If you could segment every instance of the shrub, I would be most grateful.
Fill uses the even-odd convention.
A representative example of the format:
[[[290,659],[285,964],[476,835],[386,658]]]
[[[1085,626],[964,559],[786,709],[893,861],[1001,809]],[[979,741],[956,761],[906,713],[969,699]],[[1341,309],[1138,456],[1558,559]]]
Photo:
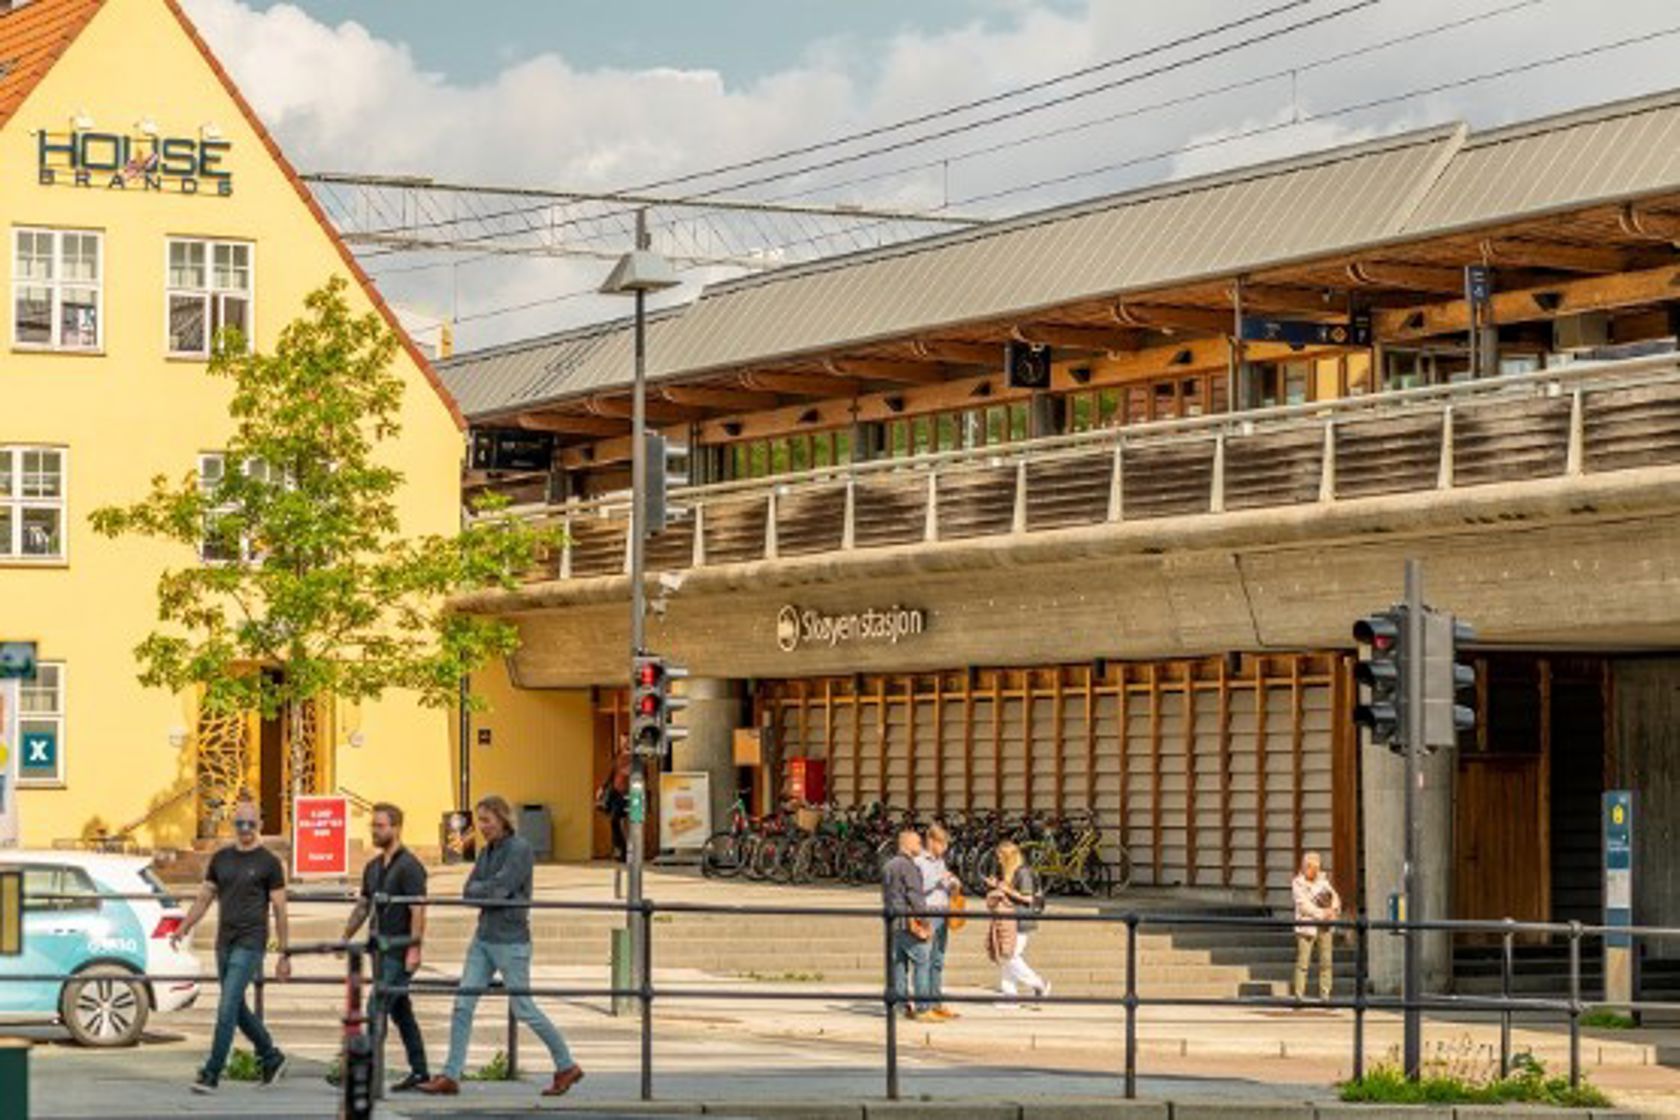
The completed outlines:
[[[1635,1029],[1638,1023],[1630,1016],[1608,1008],[1599,1008],[1584,1014],[1579,1021],[1583,1027],[1617,1030]]]
[[[465,1079],[469,1081],[507,1081],[512,1080],[511,1072],[507,1056],[503,1051],[498,1050],[493,1056],[490,1061],[475,1072],[469,1072],[465,1074]]]
[[[1363,1078],[1343,1083],[1339,1088],[1341,1100],[1353,1103],[1415,1104],[1535,1104],[1575,1108],[1605,1108],[1612,1104],[1606,1095],[1584,1079],[1573,1088],[1565,1076],[1548,1076],[1543,1062],[1527,1053],[1515,1055],[1509,1075],[1501,1078],[1490,1058],[1491,1047],[1477,1046],[1467,1038],[1455,1045],[1438,1044],[1433,1055],[1425,1059],[1418,1081],[1410,1081],[1394,1056],[1372,1067]]]
[[[223,1075],[225,1081],[250,1082],[260,1081],[262,1076],[261,1065],[254,1052],[242,1049],[235,1049],[230,1056]]]

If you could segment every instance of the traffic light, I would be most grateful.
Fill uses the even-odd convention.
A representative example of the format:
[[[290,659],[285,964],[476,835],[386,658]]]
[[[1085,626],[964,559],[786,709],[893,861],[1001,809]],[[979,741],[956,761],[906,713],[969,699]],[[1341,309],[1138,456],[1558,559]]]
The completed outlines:
[[[687,736],[687,728],[672,726],[671,721],[672,714],[687,707],[687,698],[671,695],[671,684],[688,676],[687,669],[669,664],[659,655],[641,653],[634,658],[631,703],[632,730],[631,740],[634,753],[651,757],[661,757],[668,754],[672,742]]]
[[[1359,620],[1353,627],[1353,638],[1361,646],[1360,659],[1355,668],[1355,679],[1359,687],[1359,696],[1353,712],[1354,723],[1368,731],[1371,742],[1398,751],[1405,750],[1404,717],[1406,709],[1406,650],[1404,640],[1406,610],[1396,606]]]
[[[1430,749],[1456,745],[1460,733],[1474,729],[1476,720],[1474,708],[1458,703],[1460,693],[1476,688],[1476,676],[1473,666],[1460,661],[1459,645],[1474,640],[1473,629],[1449,612],[1430,610],[1425,614],[1425,721],[1425,746]]]

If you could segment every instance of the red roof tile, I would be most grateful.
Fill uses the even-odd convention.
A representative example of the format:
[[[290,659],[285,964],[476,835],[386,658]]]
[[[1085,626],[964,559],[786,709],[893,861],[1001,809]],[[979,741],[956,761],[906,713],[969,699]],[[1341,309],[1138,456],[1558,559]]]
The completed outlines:
[[[102,0],[34,0],[0,17],[0,127],[3,127],[100,7]]]

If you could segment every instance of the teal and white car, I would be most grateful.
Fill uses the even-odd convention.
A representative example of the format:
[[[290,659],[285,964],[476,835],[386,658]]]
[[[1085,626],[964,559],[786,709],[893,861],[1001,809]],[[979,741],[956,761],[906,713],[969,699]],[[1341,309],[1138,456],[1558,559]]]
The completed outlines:
[[[184,919],[184,911],[143,857],[63,851],[0,851],[0,868],[23,871],[24,913],[24,951],[20,956],[0,957],[0,1022],[60,1022],[78,1043],[101,1048],[136,1044],[151,1013],[184,1009],[197,999],[198,983],[185,978],[200,975],[200,962],[188,948],[172,949],[168,940]],[[71,976],[69,981],[12,979],[8,977]],[[176,977],[154,981],[149,976]]]

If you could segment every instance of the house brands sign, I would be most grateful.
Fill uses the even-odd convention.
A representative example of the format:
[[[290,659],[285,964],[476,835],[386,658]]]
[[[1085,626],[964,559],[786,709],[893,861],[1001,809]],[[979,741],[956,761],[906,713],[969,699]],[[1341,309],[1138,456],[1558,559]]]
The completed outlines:
[[[806,647],[835,648],[843,644],[882,643],[891,645],[926,632],[927,611],[895,605],[880,609],[871,608],[860,612],[831,614],[790,604],[782,607],[776,619],[776,639],[778,647],[787,654]]]
[[[233,193],[233,174],[221,165],[232,144],[221,139],[152,135],[133,136],[95,131],[78,130],[68,133],[37,132],[38,182],[43,186],[66,185],[83,188],[228,197]]]

